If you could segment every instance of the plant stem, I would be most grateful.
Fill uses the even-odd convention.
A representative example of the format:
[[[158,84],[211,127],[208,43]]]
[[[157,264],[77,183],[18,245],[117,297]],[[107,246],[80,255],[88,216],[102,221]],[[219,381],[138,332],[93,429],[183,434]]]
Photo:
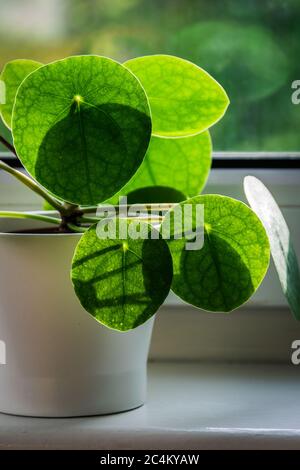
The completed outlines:
[[[30,219],[47,222],[53,224],[59,225],[61,221],[57,218],[38,214],[34,214],[25,212],[9,211],[0,211],[0,218],[15,218]]]
[[[0,141],[3,145],[7,147],[7,149],[11,151],[16,157],[17,155],[16,151],[14,147],[14,146],[9,143],[4,137],[0,135]]]
[[[64,214],[66,216],[75,215],[79,210],[79,206],[75,204],[65,202],[61,205],[63,206]]]
[[[78,226],[72,223],[67,223],[67,227],[74,232],[79,233],[83,233],[87,231],[88,229],[88,227],[86,227]]]
[[[61,213],[66,212],[62,204],[52,197],[41,187],[30,178],[21,172],[11,167],[2,161],[0,159],[0,169],[1,169],[11,174],[28,187],[43,198],[53,207]]]
[[[93,213],[97,211],[98,206],[85,206],[81,207],[80,205],[79,210],[83,213]]]
[[[84,216],[79,218],[79,221],[83,223],[95,223],[100,221],[102,219],[99,217],[88,217]]]

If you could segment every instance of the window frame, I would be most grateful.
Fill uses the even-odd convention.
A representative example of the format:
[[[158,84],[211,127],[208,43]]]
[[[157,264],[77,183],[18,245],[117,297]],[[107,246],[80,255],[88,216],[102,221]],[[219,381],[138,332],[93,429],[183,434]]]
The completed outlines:
[[[257,168],[272,169],[280,168],[289,169],[300,168],[300,151],[222,151],[214,151],[212,161],[212,169],[219,169],[217,168],[225,169],[235,168],[237,169],[248,168],[259,169]],[[0,151],[0,159],[14,168],[22,168],[22,165],[18,158],[11,153],[10,152]]]

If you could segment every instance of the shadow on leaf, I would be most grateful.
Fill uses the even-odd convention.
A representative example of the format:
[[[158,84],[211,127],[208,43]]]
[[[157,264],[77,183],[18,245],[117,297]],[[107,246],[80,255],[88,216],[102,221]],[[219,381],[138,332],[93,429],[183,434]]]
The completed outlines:
[[[44,186],[55,195],[67,201],[85,205],[96,204],[115,194],[134,174],[142,162],[149,143],[151,128],[150,120],[148,116],[130,107],[117,104],[104,104],[96,107],[83,103],[78,106],[75,102],[69,110],[68,114],[54,124],[44,137],[39,149],[35,165],[35,177]]]
[[[188,251],[184,249],[180,252],[179,271],[174,275],[172,288],[176,294],[186,301],[198,307],[209,311],[224,312],[229,312],[238,307],[249,299],[255,290],[251,277],[251,272],[239,253],[225,240],[211,231],[209,235],[205,233],[204,244],[201,250]]]

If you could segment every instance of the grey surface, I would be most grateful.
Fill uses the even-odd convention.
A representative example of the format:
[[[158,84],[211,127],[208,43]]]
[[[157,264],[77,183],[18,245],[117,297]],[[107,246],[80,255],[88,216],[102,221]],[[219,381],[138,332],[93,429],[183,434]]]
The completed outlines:
[[[45,419],[16,417],[0,414],[0,449],[135,449],[300,449],[300,366],[254,365],[202,365],[198,363],[152,363],[149,368],[149,386],[148,401],[146,405],[133,411],[109,416],[65,419]]]

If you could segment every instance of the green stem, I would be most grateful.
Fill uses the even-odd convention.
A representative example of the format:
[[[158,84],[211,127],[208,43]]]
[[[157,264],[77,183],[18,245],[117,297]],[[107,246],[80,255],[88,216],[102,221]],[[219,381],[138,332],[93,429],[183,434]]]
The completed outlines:
[[[71,223],[67,223],[67,227],[74,232],[79,233],[83,233],[87,231],[88,229],[88,227],[77,226],[77,225]]]
[[[84,216],[79,218],[79,221],[83,223],[95,223],[100,221],[102,219],[98,217],[88,217]]]
[[[83,213],[93,213],[97,211],[98,206],[85,206],[81,207],[80,205],[79,210]]]
[[[30,178],[21,172],[11,167],[2,161],[0,159],[0,169],[4,170],[16,178],[24,184],[29,188],[42,197],[53,207],[60,212],[64,214],[65,210],[64,207],[55,199],[50,196],[47,192]]]
[[[59,225],[60,224],[60,220],[58,218],[47,216],[37,214],[33,214],[24,212],[10,211],[0,211],[0,218],[14,218],[31,219],[46,222],[53,224]]]

